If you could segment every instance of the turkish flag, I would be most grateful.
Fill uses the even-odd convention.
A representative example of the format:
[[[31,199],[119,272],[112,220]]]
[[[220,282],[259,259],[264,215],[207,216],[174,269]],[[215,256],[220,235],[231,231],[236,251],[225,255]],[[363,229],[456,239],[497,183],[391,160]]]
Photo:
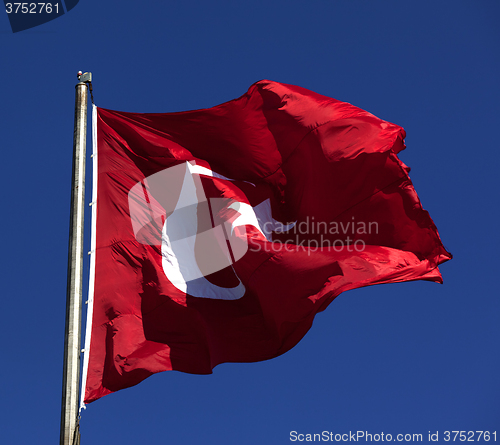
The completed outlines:
[[[408,174],[409,170],[396,156],[404,147],[405,130],[351,105],[298,87],[269,81],[256,82],[242,97],[209,109],[165,114],[144,114],[95,109],[94,190],[93,232],[89,308],[84,372],[85,404],[114,391],[135,385],[153,373],[168,370],[207,374],[219,363],[259,361],[272,358],[292,348],[310,328],[316,313],[325,309],[336,296],[346,290],[374,284],[419,280],[442,281],[438,265],[451,257],[442,244],[435,225],[421,205]]]

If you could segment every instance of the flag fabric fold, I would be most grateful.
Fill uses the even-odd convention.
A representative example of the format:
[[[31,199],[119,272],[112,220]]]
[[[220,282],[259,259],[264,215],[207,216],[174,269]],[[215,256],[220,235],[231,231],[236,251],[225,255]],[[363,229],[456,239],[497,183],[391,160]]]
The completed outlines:
[[[438,265],[452,257],[444,248],[432,219],[421,205],[405,166],[396,155],[404,148],[405,130],[354,106],[298,87],[270,81],[259,81],[238,99],[204,110],[159,114],[128,113],[97,108],[95,123],[97,151],[94,156],[96,201],[92,280],[93,310],[89,312],[91,325],[87,333],[85,404],[110,393],[136,384],[152,374],[167,370],[207,374],[219,363],[260,361],[280,355],[294,346],[310,328],[316,313],[323,310],[343,291],[369,285],[417,280],[442,281]]]

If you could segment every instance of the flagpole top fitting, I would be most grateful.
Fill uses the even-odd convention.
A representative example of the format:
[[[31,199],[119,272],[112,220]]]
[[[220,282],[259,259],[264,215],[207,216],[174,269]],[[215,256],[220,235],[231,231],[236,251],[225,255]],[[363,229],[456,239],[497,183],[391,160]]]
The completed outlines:
[[[79,79],[79,84],[86,83],[91,83],[92,81],[92,73],[88,72],[82,73],[82,71],[78,71],[77,75],[78,81]]]

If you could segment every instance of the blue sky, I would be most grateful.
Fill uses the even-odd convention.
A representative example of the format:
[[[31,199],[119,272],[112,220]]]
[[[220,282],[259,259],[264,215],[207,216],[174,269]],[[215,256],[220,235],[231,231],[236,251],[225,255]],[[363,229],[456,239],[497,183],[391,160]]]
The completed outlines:
[[[209,107],[240,96],[254,82],[263,78],[293,84],[351,103],[405,128],[407,149],[399,157],[412,168],[410,175],[425,209],[429,211],[454,259],[441,267],[445,285],[423,282],[377,286],[345,292],[317,317],[311,330],[295,348],[278,358],[262,363],[219,365],[209,377],[169,372],[154,375],[138,386],[107,396],[89,405],[81,418],[82,444],[290,444],[290,432],[307,433],[365,431],[374,434],[427,434],[438,431],[441,444],[446,430],[495,431],[500,442],[500,301],[498,287],[499,209],[498,164],[500,160],[498,140],[500,50],[499,3],[485,0],[424,2],[331,0],[146,2],[81,0],[72,12],[34,29],[12,34],[6,14],[0,14],[1,153],[3,254],[1,258],[2,287],[0,435],[4,444],[57,443],[59,433],[74,102],[76,71],[93,71],[95,104],[104,108],[138,112],[170,112]]]

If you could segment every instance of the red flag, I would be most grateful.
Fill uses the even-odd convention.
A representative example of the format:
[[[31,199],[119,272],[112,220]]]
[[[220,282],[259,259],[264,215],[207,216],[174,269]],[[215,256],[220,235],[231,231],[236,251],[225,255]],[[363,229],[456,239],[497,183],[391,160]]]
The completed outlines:
[[[240,98],[209,109],[165,114],[138,114],[99,109],[95,110],[97,152],[94,156],[94,223],[89,326],[87,330],[85,404],[114,391],[134,385],[154,373],[169,370],[206,374],[222,362],[247,362],[269,359],[290,350],[308,331],[317,312],[324,310],[333,299],[343,291],[368,285],[424,279],[441,283],[438,265],[452,257],[442,246],[435,224],[422,207],[408,175],[409,170],[396,156],[404,147],[404,129],[353,106],[298,87],[269,81],[259,81]]]

